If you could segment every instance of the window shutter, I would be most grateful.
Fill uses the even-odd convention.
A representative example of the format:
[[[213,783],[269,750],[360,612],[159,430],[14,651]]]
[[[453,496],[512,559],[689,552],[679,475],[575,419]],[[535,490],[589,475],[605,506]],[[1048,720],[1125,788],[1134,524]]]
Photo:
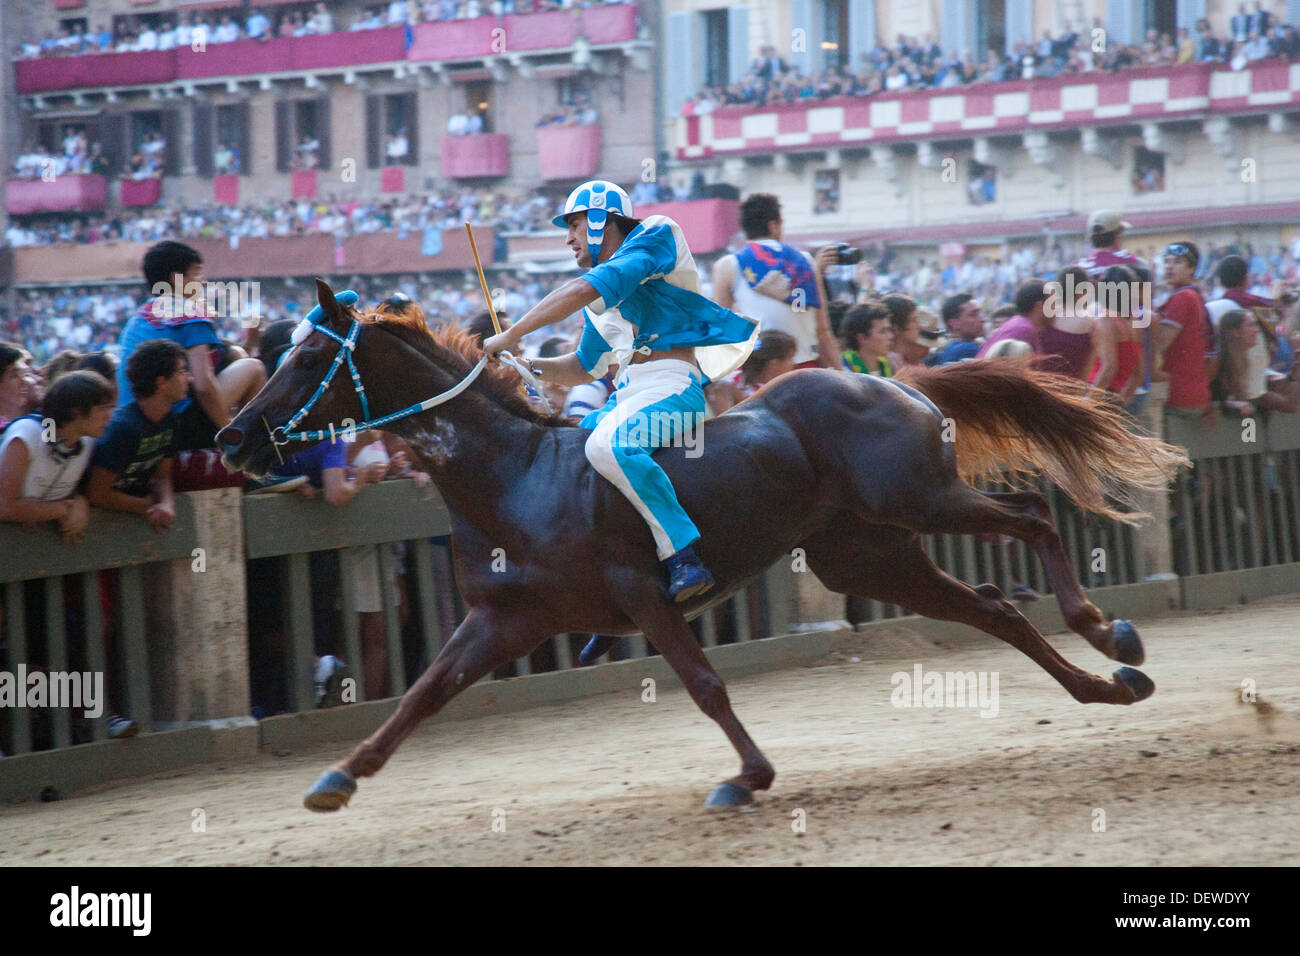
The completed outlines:
[[[860,62],[859,55],[868,52],[875,46],[876,40],[875,0],[849,0],[849,55],[846,59],[851,71],[857,72]]]
[[[791,44],[775,43],[777,55],[788,62],[790,66],[806,77],[813,72],[813,52],[820,34],[820,30],[814,19],[811,0],[791,0],[790,11]],[[801,30],[799,49],[794,48],[794,30]]]
[[[291,156],[296,143],[296,138],[291,136],[292,114],[298,104],[292,102],[276,101],[275,109],[276,168],[278,172],[288,172],[291,167]]]
[[[740,80],[748,70],[750,55],[749,30],[749,9],[745,6],[732,6],[727,11],[728,49],[728,82],[734,83]]]
[[[699,63],[693,55],[693,36],[696,24],[694,18],[698,15],[693,11],[674,11],[667,14],[667,27],[668,41],[665,48],[667,67],[665,90],[667,101],[665,105],[666,116],[679,116],[683,103],[697,92],[696,77]]]
[[[240,167],[240,176],[249,176],[252,171],[251,132],[250,103],[242,102],[236,105],[237,124],[239,133]]]
[[[330,141],[330,101],[327,97],[316,101],[315,112],[316,126],[315,135],[320,144],[319,157],[319,168],[325,170],[331,169],[332,163]]]
[[[368,168],[375,169],[381,167],[383,152],[382,99],[379,95],[371,95],[366,97],[366,136],[367,162]]]
[[[180,139],[181,119],[179,110],[171,109],[164,111],[162,115],[162,131],[165,142],[164,164],[163,173],[167,176],[175,176],[180,174]]]
[[[115,176],[120,173],[126,161],[125,150],[125,115],[120,113],[104,115],[101,131],[101,141],[103,152],[110,170],[110,176]]]
[[[418,94],[413,91],[403,95],[403,124],[407,129],[408,149],[407,165],[419,166],[419,137],[418,114]]]
[[[210,178],[214,173],[213,138],[214,108],[207,104],[196,104],[192,110],[192,128],[193,162],[197,175]]]

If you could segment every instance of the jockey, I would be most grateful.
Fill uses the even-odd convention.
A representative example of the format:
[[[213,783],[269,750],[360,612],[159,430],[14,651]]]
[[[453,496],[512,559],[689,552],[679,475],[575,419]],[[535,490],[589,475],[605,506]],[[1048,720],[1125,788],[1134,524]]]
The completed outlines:
[[[698,271],[678,224],[664,215],[635,220],[630,197],[615,184],[597,179],[575,188],[553,223],[568,230],[567,244],[584,273],[549,294],[509,329],[483,342],[489,357],[505,349],[517,353],[522,336],[583,310],[586,322],[575,353],[529,363],[533,374],[549,384],[576,385],[599,379],[616,363],[615,391],[603,407],[584,417],[581,426],[592,430],[584,449],[591,464],[623,493],[650,526],[659,558],[667,570],[669,599],[679,603],[708,590],[715,582],[691,546],[701,535],[678,501],[668,477],[650,455],[653,449],[672,444],[684,430],[699,427],[705,416],[704,383],[736,370],[752,349],[758,326],[754,321],[715,304],[701,294]]]

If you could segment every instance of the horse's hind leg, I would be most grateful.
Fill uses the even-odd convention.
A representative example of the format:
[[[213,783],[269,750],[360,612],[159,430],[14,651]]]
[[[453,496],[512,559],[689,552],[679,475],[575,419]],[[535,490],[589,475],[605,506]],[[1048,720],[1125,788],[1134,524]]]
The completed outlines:
[[[380,728],[322,776],[306,796],[304,803],[309,809],[323,811],[334,810],[347,803],[356,788],[356,778],[376,774],[405,738],[425,719],[438,711],[457,694],[503,664],[529,653],[552,632],[519,616],[506,616],[489,608],[477,607],[472,609],[433,662],[402,697],[396,710]]]
[[[831,528],[804,542],[809,566],[831,590],[893,603],[930,618],[967,623],[1003,640],[1035,661],[1081,703],[1130,704],[1149,697],[1155,686],[1143,673],[1127,666],[1119,669],[1110,681],[1087,672],[1065,660],[992,584],[972,588],[938,569],[928,558],[916,534],[897,527],[873,525],[846,514],[843,521],[837,519]]]
[[[1008,534],[1028,544],[1042,562],[1066,624],[1109,658],[1135,666],[1144,663],[1144,651],[1136,628],[1127,620],[1106,621],[1101,611],[1085,597],[1052,519],[1049,505],[1044,496],[1036,492],[983,493],[963,483],[955,482],[933,497],[931,512],[919,530],[929,533],[991,533]]]
[[[733,712],[725,686],[698,645],[695,636],[678,608],[664,602],[661,586],[655,581],[648,588],[620,587],[615,591],[625,595],[636,593],[637,597],[628,601],[625,611],[659,652],[685,686],[697,706],[720,726],[742,759],[741,772],[715,788],[706,805],[716,807],[743,805],[752,802],[752,791],[769,789],[776,773]]]

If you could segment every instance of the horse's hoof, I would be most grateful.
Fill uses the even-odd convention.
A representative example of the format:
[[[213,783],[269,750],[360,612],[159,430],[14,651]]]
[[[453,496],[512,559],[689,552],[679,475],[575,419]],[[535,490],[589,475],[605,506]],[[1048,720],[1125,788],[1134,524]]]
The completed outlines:
[[[357,788],[356,781],[348,774],[339,770],[332,769],[325,772],[307,794],[304,800],[304,805],[307,809],[319,812],[333,811],[347,804]]]
[[[617,643],[618,637],[594,634],[579,654],[579,663],[583,666],[587,666],[593,663],[611,649]]]
[[[1111,632],[1113,651],[1112,658],[1123,664],[1135,666],[1139,666],[1146,660],[1143,646],[1137,630],[1131,621],[1119,619],[1112,622]]]
[[[1155,690],[1155,685],[1153,681],[1140,671],[1127,666],[1117,669],[1114,673],[1114,678],[1124,685],[1133,694],[1134,702],[1143,700],[1151,696]]]
[[[725,782],[717,786],[705,803],[705,808],[719,808],[743,806],[753,802],[752,791],[742,786],[729,782]]]

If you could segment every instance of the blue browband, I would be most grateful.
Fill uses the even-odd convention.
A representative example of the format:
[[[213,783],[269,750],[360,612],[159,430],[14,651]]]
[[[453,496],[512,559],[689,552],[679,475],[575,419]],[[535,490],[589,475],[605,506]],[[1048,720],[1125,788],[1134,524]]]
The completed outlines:
[[[358,432],[379,427],[424,411],[455,398],[472,384],[488,361],[486,354],[462,381],[448,391],[385,416],[371,420],[367,395],[352,355],[361,327],[360,320],[354,318],[346,338],[321,323],[325,315],[319,304],[307,315],[294,332],[291,340],[295,346],[300,345],[312,331],[318,331],[339,343],[340,348],[324,378],[306,404],[283,425],[269,430],[271,440],[276,449],[292,442],[336,441],[339,435],[354,435]],[[337,430],[332,421],[326,429],[298,432],[292,431],[301,420],[309,414],[314,405],[328,389],[334,376],[345,360],[366,421]],[[358,299],[357,292],[346,290],[335,295],[339,304],[346,307],[354,305]]]

